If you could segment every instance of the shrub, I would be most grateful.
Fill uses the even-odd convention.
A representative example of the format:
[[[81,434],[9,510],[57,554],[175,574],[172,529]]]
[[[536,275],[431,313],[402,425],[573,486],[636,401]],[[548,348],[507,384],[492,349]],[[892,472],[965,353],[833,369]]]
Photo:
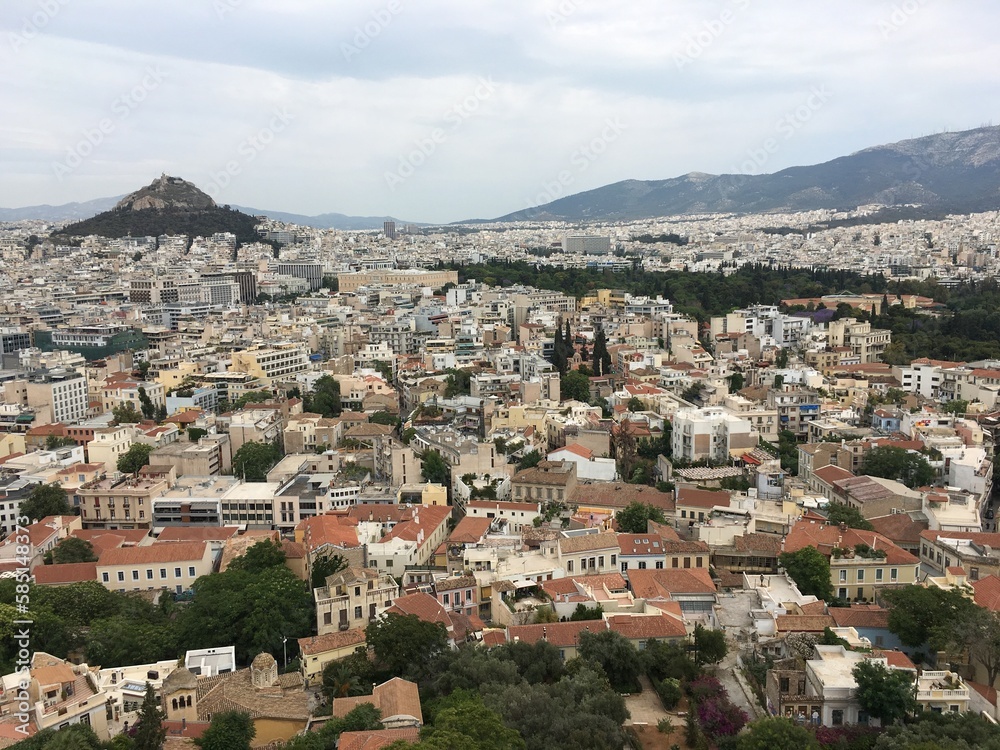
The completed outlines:
[[[664,717],[659,720],[657,724],[657,728],[660,733],[667,734],[671,733],[673,730],[673,725],[669,717]]]
[[[725,696],[725,689],[719,680],[709,675],[702,675],[684,684],[684,692],[692,702],[699,703],[707,699],[721,697]]]
[[[723,696],[719,696],[700,701],[697,706],[698,722],[705,734],[712,740],[723,737],[736,735],[748,721],[748,717],[746,713]]]
[[[664,709],[671,710],[675,708],[680,701],[682,694],[679,681],[675,679],[665,678],[657,685],[657,691]]]

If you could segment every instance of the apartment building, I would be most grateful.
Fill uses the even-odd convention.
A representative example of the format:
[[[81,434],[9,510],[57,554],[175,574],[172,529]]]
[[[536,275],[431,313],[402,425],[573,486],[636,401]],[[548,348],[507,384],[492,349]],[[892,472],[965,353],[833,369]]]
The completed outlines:
[[[391,606],[399,594],[399,588],[392,576],[370,568],[351,567],[327,577],[324,586],[313,589],[316,610],[318,635],[353,629],[362,629],[375,620],[376,616]]]
[[[97,563],[98,579],[108,590],[122,592],[153,590],[165,590],[180,594],[190,588],[198,578],[211,573],[215,562],[211,546],[208,542],[171,542],[146,546],[126,547],[107,549],[101,553]]]
[[[719,407],[701,409],[686,408],[677,410],[674,416],[671,441],[674,458],[690,462],[709,459],[728,462],[734,456],[748,452],[759,444],[759,434],[749,420]]]
[[[305,346],[290,343],[276,343],[269,347],[254,347],[233,353],[230,372],[245,373],[267,384],[280,379],[292,379],[294,375],[310,369],[309,353]]]
[[[160,497],[167,491],[172,480],[161,476],[141,474],[137,477],[113,475],[81,486],[77,491],[80,501],[81,520],[85,529],[149,529],[152,524],[153,499]]]
[[[880,361],[882,355],[891,342],[891,331],[884,329],[873,329],[870,322],[860,322],[847,318],[830,322],[828,329],[828,344],[831,348],[842,347],[848,347],[855,356],[859,357],[861,363],[866,364]]]

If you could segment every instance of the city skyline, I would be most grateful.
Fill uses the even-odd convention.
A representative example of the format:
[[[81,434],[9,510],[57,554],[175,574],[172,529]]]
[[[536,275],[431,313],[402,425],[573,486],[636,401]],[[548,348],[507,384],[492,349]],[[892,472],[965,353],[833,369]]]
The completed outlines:
[[[473,8],[442,0],[415,7],[396,0],[338,9],[318,3],[220,0],[179,8],[160,3],[138,9],[112,0],[81,5],[64,0],[6,3],[0,14],[0,59],[9,72],[0,84],[7,110],[0,205],[59,204],[127,193],[163,172],[182,176],[208,191],[217,202],[308,214],[390,215],[412,221],[444,222],[493,217],[625,179],[666,179],[692,171],[761,173],[828,160],[867,147],[937,132],[977,127],[993,117],[983,104],[1000,91],[991,67],[998,43],[989,36],[999,11],[983,2],[947,7],[923,2],[849,3],[822,9],[764,7],[748,0],[701,4],[547,2],[490,4]]]

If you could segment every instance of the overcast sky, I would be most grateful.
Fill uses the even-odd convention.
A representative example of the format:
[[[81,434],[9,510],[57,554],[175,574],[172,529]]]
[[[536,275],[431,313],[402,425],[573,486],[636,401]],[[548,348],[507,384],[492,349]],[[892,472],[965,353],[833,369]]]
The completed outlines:
[[[664,179],[692,171],[757,173],[828,160],[866,147],[946,130],[963,130],[995,120],[1000,93],[1000,5],[996,1],[870,0],[832,2],[637,0],[381,0],[1,0],[0,16],[0,207],[62,203],[127,193],[165,172],[193,181],[222,203],[309,214],[391,215],[407,220],[437,222],[496,216],[623,179]]]

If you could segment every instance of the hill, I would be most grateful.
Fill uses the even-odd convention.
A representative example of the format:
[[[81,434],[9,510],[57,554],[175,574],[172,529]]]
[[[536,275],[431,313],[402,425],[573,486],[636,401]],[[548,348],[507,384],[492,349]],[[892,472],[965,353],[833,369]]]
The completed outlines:
[[[985,127],[967,131],[943,133],[870,148],[817,165],[793,167],[768,175],[690,173],[676,178],[650,181],[628,180],[561,198],[544,205],[509,214],[494,221],[614,221],[700,213],[749,213],[827,209],[852,209],[862,205],[879,204],[890,206],[915,205],[960,213],[1000,209],[1000,127]]]
[[[227,232],[235,235],[240,245],[260,241],[256,228],[258,220],[254,217],[228,207],[218,207],[212,198],[191,183],[179,178],[162,175],[149,185],[122,198],[114,208],[82,221],[67,226],[53,234],[53,239],[64,241],[74,237],[96,235],[113,238],[129,236],[151,236],[170,235],[209,236],[218,232]]]

